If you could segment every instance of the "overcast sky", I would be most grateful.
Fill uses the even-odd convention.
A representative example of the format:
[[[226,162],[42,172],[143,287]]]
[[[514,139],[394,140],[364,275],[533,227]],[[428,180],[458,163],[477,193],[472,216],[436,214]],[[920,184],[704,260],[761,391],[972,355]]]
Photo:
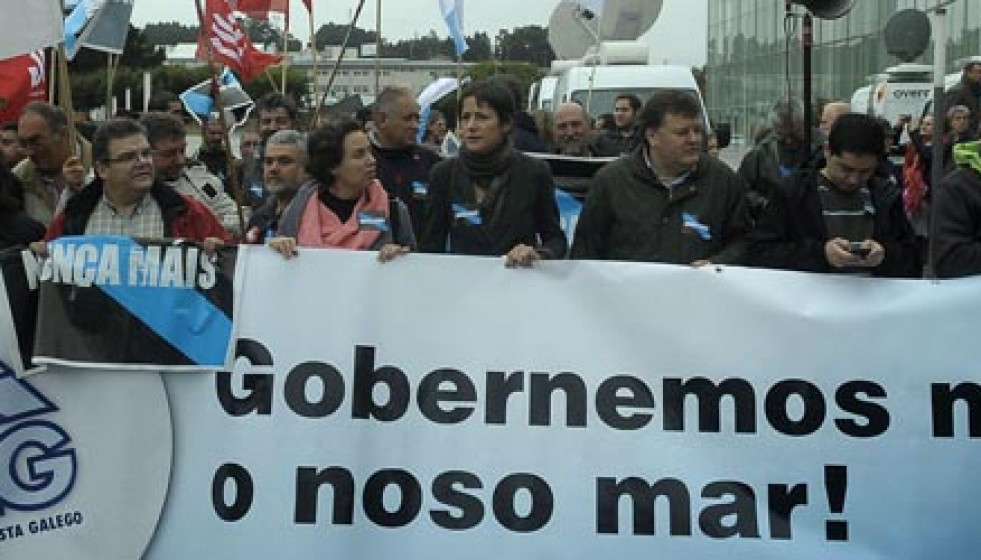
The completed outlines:
[[[664,0],[664,6],[659,19],[644,37],[653,47],[653,61],[700,66],[706,62],[707,0]],[[527,25],[547,26],[550,15],[560,0],[465,0],[465,32],[486,31],[493,37],[499,29],[507,29]],[[447,34],[439,10],[439,0],[382,0],[382,31],[386,38],[407,38],[434,30],[442,36]],[[178,21],[185,23],[196,23],[194,0],[135,0],[132,22],[140,28],[148,23]],[[313,0],[317,26],[325,22],[348,23],[359,0]],[[303,37],[300,26],[305,30],[308,25],[302,2],[293,0],[293,33]],[[374,30],[376,17],[376,0],[368,0],[359,22],[360,27]]]

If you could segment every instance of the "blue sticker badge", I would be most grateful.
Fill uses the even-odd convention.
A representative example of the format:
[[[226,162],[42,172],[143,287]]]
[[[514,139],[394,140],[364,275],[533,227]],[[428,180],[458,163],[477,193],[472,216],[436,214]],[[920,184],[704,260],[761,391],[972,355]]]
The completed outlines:
[[[471,210],[459,204],[453,204],[452,207],[454,214],[454,220],[461,221],[468,225],[482,225],[482,219],[478,210]]]
[[[683,229],[690,230],[698,235],[703,240],[708,241],[712,239],[710,228],[706,225],[699,222],[697,216],[689,213],[683,213]]]
[[[358,215],[359,224],[361,229],[375,231],[386,232],[389,230],[387,220],[383,214],[366,212],[360,212]]]
[[[428,192],[428,185],[420,181],[414,181],[412,184],[412,191],[414,196],[418,198],[423,198],[427,196]]]

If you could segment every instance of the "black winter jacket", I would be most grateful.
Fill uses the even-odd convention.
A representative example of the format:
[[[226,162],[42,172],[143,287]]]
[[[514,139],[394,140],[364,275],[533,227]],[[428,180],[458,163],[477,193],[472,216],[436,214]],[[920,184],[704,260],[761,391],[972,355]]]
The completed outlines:
[[[577,226],[571,257],[578,259],[641,261],[686,264],[705,259],[718,264],[741,264],[744,257],[747,222],[744,184],[726,164],[703,154],[694,170],[681,184],[670,189],[661,183],[647,164],[643,147],[639,147],[631,155],[620,158],[601,169],[594,178]]]
[[[797,172],[782,183],[750,236],[749,264],[753,266],[799,271],[826,273],[835,271],[826,258],[824,249],[829,237],[818,191],[819,167],[808,167]],[[880,266],[871,270],[873,276],[904,278],[922,278],[922,262],[912,229],[905,215],[900,191],[882,179],[875,177],[868,183],[872,205],[875,210],[873,240],[882,245],[886,255]]]
[[[423,252],[491,256],[505,255],[517,245],[524,244],[536,248],[546,257],[560,259],[567,253],[567,240],[560,223],[553,179],[547,163],[529,157],[519,152],[514,152],[508,183],[502,186],[500,203],[487,201],[482,205],[477,205],[475,187],[457,158],[446,160],[433,167],[420,247]]]

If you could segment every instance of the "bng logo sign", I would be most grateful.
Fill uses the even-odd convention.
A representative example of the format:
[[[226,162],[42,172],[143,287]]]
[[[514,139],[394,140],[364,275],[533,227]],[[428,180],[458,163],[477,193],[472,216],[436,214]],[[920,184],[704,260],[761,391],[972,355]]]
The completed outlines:
[[[77,460],[70,436],[57,424],[44,419],[48,415],[58,411],[57,407],[25,380],[17,379],[14,372],[0,361],[0,520],[7,514],[8,510],[26,512],[43,510],[60,503],[71,491],[75,484],[77,468]]]

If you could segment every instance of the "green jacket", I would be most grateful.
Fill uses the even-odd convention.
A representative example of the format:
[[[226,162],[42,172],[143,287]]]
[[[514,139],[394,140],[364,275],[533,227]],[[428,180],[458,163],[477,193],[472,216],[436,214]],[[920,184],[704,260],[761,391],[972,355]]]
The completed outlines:
[[[723,163],[703,154],[695,169],[679,185],[669,188],[661,184],[647,163],[643,146],[631,154],[610,163],[596,174],[587,196],[576,230],[571,258],[689,264],[703,259],[718,264],[741,264],[745,257],[747,225],[744,182]]]

